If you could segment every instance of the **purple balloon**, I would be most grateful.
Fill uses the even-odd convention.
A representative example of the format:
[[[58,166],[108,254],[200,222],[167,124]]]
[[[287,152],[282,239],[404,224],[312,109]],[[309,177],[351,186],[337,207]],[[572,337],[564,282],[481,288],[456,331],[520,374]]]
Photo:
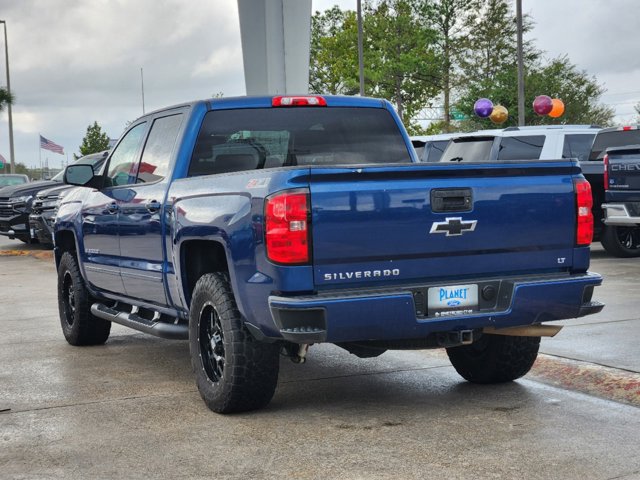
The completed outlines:
[[[533,109],[536,114],[542,116],[546,115],[550,113],[553,107],[553,103],[552,99],[548,96],[544,95],[540,95],[535,98],[533,104]]]
[[[482,118],[486,118],[490,116],[493,110],[493,104],[490,99],[484,98],[480,98],[475,102],[474,107],[474,111],[477,116]]]

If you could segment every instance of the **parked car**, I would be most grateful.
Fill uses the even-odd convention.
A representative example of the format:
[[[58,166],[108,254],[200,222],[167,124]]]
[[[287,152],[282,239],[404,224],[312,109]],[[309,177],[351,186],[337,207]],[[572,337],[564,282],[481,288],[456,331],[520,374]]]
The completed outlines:
[[[30,230],[32,239],[36,239],[40,244],[53,246],[53,224],[59,199],[67,192],[75,187],[62,183],[54,187],[39,191],[32,202],[31,211],[29,217]],[[108,150],[101,152],[84,156],[73,163],[74,165],[85,164],[92,166],[96,175],[98,176],[108,154]],[[63,172],[61,172],[53,178],[54,180],[61,181],[63,176]]]
[[[473,162],[480,161],[536,159],[549,159],[574,158],[581,162],[587,160],[594,138],[600,127],[591,125],[551,125],[543,126],[510,127],[503,129],[489,130],[460,134],[452,139],[445,150],[440,161]]]
[[[22,174],[0,174],[0,188],[4,187],[9,186],[21,185],[29,182],[29,176]]]
[[[62,181],[61,176],[52,180],[31,182],[0,188],[0,235],[6,236],[12,239],[17,239],[25,243],[37,242],[37,239],[32,239],[29,227],[29,216],[35,194],[41,190],[54,186],[60,185]]]
[[[575,159],[523,160],[515,170],[511,161],[486,164],[420,164],[396,111],[388,101],[359,97],[312,96],[209,99],[155,111],[133,122],[110,154],[102,176],[85,164],[66,167],[65,182],[77,186],[62,199],[55,224],[55,260],[58,273],[58,300],[62,333],[71,345],[103,344],[108,339],[112,322],[161,337],[188,340],[197,387],[208,408],[223,413],[258,409],[269,403],[276,389],[281,353],[302,364],[312,343],[331,342],[359,357],[375,357],[390,349],[444,348],[461,377],[479,384],[507,382],[525,375],[534,364],[542,335],[554,335],[560,327],[542,323],[598,313],[604,306],[591,298],[603,277],[588,271],[593,220],[589,207],[592,195]]]
[[[583,162],[583,169],[594,190],[594,201],[601,205],[601,215],[603,231],[601,238],[602,245],[609,254],[619,257],[640,257],[640,210],[640,186],[637,181],[640,165],[638,147],[640,143],[640,127],[636,125],[607,128],[602,130],[595,137],[588,162]]]

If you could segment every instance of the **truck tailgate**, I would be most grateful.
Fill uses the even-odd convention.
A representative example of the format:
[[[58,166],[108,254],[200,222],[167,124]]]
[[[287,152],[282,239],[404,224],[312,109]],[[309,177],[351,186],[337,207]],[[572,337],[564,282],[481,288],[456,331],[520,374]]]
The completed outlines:
[[[632,191],[640,192],[640,145],[625,147],[618,147],[608,153],[607,165],[609,182],[606,188],[611,191],[623,191],[627,192]]]
[[[318,288],[351,285],[359,287],[384,283],[426,282],[445,279],[460,280],[480,275],[484,277],[566,271],[571,270],[575,240],[576,209],[573,179],[581,172],[574,161],[537,161],[494,164],[380,166],[376,167],[310,169],[314,279]]]

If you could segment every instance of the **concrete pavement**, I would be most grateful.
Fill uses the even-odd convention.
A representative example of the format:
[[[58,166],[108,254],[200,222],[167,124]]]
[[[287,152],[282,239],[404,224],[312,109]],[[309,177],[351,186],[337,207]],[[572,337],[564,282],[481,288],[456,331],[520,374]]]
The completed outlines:
[[[0,285],[4,285],[0,307],[0,410],[11,409],[0,414],[0,477],[7,478],[287,478],[317,479],[422,478],[625,479],[640,478],[640,408],[608,399],[606,392],[581,393],[580,385],[554,386],[554,377],[534,374],[507,385],[481,386],[464,383],[439,351],[389,352],[375,359],[357,359],[335,346],[312,346],[307,364],[297,366],[283,358],[280,381],[274,400],[267,409],[249,414],[222,416],[211,413],[200,399],[193,380],[186,343],[153,338],[115,325],[105,346],[78,348],[67,345],[60,331],[55,294],[55,272],[52,262],[28,256],[0,256]],[[640,260],[613,259],[595,251],[592,269],[606,275],[605,284],[594,297],[609,304],[601,314],[573,321],[556,338],[543,340],[544,359],[556,366],[566,357],[572,368],[606,366],[606,372],[635,375],[640,369],[640,354],[633,340],[640,335],[640,304],[633,294],[640,278]],[[23,249],[20,243],[0,239],[0,251],[12,247]],[[574,371],[574,381],[584,375]]]

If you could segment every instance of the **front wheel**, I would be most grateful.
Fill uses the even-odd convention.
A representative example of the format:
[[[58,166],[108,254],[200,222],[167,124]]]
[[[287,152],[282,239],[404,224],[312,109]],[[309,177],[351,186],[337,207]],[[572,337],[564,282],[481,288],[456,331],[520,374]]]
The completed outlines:
[[[58,269],[58,300],[60,320],[64,336],[69,344],[77,346],[86,345],[95,345],[105,343],[109,336],[111,327],[111,322],[98,318],[91,314],[90,309],[93,299],[87,289],[79,270],[76,258],[70,252],[65,252],[62,256]]]
[[[532,367],[537,357],[541,337],[526,337],[485,334],[472,344],[448,348],[447,353],[452,364],[458,373],[468,381],[481,384],[502,383],[512,381],[525,375]]]
[[[227,413],[254,410],[266,406],[273,397],[277,383],[279,367],[279,345],[259,342],[247,330],[237,308],[227,274],[218,273],[204,274],[196,284],[191,302],[189,324],[189,339],[191,359],[196,376],[197,386],[202,398],[210,409],[218,413]]]
[[[623,258],[640,257],[640,227],[629,227],[609,225],[605,225],[602,233],[601,244],[608,253],[616,257]]]

